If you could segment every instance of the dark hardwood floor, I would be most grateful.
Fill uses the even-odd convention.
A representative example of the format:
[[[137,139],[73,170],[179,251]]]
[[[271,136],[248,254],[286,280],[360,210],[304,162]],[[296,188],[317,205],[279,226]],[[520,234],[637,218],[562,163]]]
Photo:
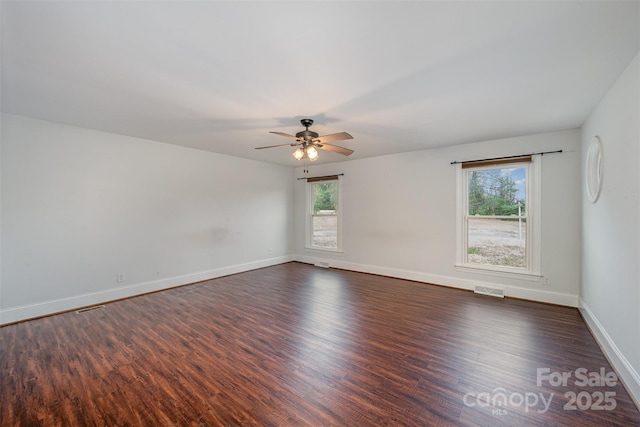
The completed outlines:
[[[0,328],[1,426],[159,426],[190,425],[341,426],[640,426],[640,414],[620,382],[612,379],[612,369],[575,309],[516,300],[480,296],[469,292],[364,274],[289,263],[107,304],[105,308],[82,313],[70,312]],[[565,386],[554,382],[564,373],[572,373]],[[583,375],[593,382],[582,386]],[[549,375],[538,379],[538,369]]]

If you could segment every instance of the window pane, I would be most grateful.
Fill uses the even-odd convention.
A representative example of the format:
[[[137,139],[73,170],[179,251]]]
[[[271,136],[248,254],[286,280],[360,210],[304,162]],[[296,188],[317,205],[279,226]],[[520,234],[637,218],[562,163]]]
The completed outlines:
[[[500,216],[521,215],[525,214],[526,188],[526,167],[504,168],[468,171],[467,185],[468,191],[468,215],[483,215]]]
[[[525,218],[512,220],[475,218],[470,217],[468,221],[467,238],[467,262],[471,263],[507,267],[526,268],[526,222]]]
[[[338,218],[335,214],[330,216],[313,216],[312,219],[313,223],[312,228],[313,233],[312,238],[312,246],[324,248],[332,248],[336,249],[338,247],[337,242],[337,222]]]
[[[334,181],[332,182],[321,182],[313,184],[313,214],[334,214],[338,208],[337,204],[338,200],[338,183]]]

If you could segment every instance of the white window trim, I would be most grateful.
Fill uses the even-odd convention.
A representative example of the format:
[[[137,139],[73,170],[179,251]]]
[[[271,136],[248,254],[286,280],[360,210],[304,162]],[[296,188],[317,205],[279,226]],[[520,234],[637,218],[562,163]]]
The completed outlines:
[[[313,226],[313,193],[311,189],[316,182],[308,182],[306,188],[306,201],[305,224],[305,249],[314,251],[338,253],[343,253],[342,246],[342,183],[340,178],[329,180],[323,182],[338,182],[338,198],[337,221],[337,248],[331,248],[312,246]]]
[[[466,172],[471,169],[463,169],[461,164],[457,164],[457,184],[456,189],[457,195],[456,214],[456,261],[455,266],[457,270],[477,273],[494,275],[502,277],[525,278],[529,277],[533,280],[538,280],[541,276],[541,161],[537,156],[533,156],[528,164],[526,189],[528,197],[526,208],[529,216],[527,223],[527,251],[526,255],[527,265],[524,269],[518,268],[465,263],[467,248],[466,230],[467,224],[466,218],[468,202]],[[517,161],[512,164],[502,164],[499,168],[522,167],[523,163]],[[471,170],[496,169],[496,166],[474,168]]]

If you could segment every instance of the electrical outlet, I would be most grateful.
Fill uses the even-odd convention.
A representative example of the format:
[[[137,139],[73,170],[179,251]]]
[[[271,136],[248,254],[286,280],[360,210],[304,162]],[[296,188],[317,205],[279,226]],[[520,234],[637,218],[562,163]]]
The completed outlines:
[[[542,284],[545,285],[549,286],[550,284],[550,279],[547,277],[543,277],[542,280]]]
[[[125,280],[125,273],[117,273],[116,278],[116,282],[119,283],[123,283]]]
[[[272,255],[273,254],[273,250],[272,249],[268,249],[268,255]]]

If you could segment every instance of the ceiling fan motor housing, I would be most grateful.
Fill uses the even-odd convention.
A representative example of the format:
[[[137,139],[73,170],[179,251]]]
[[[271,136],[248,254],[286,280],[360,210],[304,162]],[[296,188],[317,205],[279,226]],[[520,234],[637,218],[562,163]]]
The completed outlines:
[[[319,134],[308,129],[314,122],[312,119],[305,118],[307,119],[301,119],[301,123],[306,129],[303,131],[296,133],[296,137],[304,140],[307,141],[318,138]]]
[[[319,134],[313,131],[307,130],[306,130],[296,133],[296,137],[299,138],[303,139],[307,141],[318,138]]]

